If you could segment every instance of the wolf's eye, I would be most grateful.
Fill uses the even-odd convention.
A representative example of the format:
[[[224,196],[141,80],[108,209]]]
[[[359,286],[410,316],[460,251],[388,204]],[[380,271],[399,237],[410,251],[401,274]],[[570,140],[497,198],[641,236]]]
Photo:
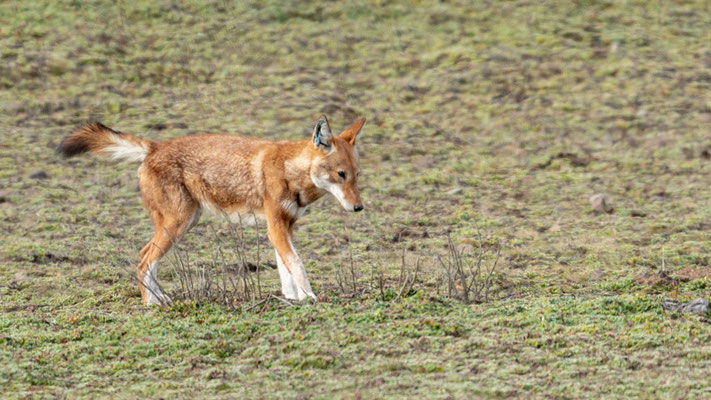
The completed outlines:
[[[338,171],[338,176],[343,179],[347,178],[346,177],[346,173],[343,171]]]

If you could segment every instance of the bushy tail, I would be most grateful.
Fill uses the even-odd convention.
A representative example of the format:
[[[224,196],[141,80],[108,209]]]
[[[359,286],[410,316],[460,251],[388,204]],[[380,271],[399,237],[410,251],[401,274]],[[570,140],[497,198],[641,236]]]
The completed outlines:
[[[110,156],[114,159],[121,159],[129,161],[143,162],[149,151],[157,144],[149,140],[141,139],[130,135],[115,131],[98,122],[87,124],[70,135],[57,147],[56,152],[66,157],[71,157],[88,151],[91,152]]]

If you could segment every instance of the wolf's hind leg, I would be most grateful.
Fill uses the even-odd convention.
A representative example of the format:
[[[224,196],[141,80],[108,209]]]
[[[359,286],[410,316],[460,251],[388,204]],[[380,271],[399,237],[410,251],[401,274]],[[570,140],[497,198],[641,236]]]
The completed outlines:
[[[139,181],[144,203],[155,225],[155,233],[153,238],[140,252],[141,260],[137,269],[137,275],[143,303],[147,305],[166,305],[170,300],[162,291],[157,281],[158,269],[158,262],[183,235],[199,219],[200,213],[199,204],[190,196],[185,187],[179,184],[170,184],[157,178],[149,169],[142,167],[139,171]]]

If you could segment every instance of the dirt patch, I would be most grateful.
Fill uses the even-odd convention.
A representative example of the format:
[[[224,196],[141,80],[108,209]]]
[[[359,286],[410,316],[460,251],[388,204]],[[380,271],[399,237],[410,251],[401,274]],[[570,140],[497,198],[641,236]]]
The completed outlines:
[[[656,272],[648,271],[639,275],[635,279],[635,283],[641,286],[660,286],[675,285],[679,283],[688,282],[703,278],[705,277],[711,279],[711,267],[695,268],[689,266],[678,271],[671,272],[667,271]]]
[[[534,166],[535,169],[544,169],[551,165],[554,160],[559,159],[564,159],[569,161],[572,166],[579,167],[584,167],[588,165],[591,161],[590,157],[586,155],[585,156],[574,153],[568,152],[560,152],[553,155],[545,161]]]
[[[391,241],[395,243],[401,242],[408,238],[416,239],[425,238],[429,238],[430,234],[426,230],[420,231],[406,227],[402,227],[397,230],[397,232],[392,236]]]
[[[691,281],[703,278],[707,278],[711,279],[711,267],[693,268],[695,267],[687,267],[673,273],[673,275],[683,282]]]
[[[660,286],[675,285],[679,283],[679,280],[674,277],[670,276],[669,271],[658,271],[660,272],[652,271],[648,271],[641,274],[635,278],[635,283],[641,286],[647,286],[651,287]]]

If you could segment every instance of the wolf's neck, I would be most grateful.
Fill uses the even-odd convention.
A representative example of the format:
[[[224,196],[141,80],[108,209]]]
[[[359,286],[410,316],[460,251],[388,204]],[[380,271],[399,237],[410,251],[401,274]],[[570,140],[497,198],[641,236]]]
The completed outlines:
[[[313,202],[324,195],[322,191],[315,186],[311,178],[311,171],[312,155],[305,146],[311,145],[308,140],[301,149],[293,152],[293,156],[285,160],[284,165],[286,180],[288,184],[288,189],[296,199],[298,194],[298,201],[300,206],[305,206]]]
[[[300,190],[307,189],[311,186],[314,186],[310,176],[311,162],[312,161],[308,151],[302,148],[302,151],[293,152],[291,157],[286,159],[284,162],[284,167],[286,179],[291,187],[290,189],[296,189]]]

